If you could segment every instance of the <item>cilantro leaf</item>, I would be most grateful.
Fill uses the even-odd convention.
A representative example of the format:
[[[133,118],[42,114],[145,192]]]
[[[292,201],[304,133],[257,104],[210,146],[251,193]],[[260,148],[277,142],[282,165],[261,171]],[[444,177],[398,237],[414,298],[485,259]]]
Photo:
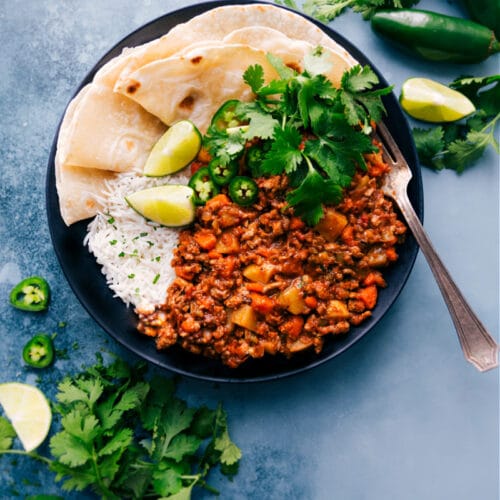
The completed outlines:
[[[248,129],[243,133],[243,137],[249,140],[254,138],[269,139],[273,137],[275,128],[279,126],[279,122],[271,115],[256,109],[248,111],[245,115],[245,118],[249,120]]]
[[[133,438],[133,433],[132,429],[127,428],[123,428],[118,430],[106,444],[99,450],[98,455],[100,457],[112,454],[118,452],[124,452],[132,442]]]
[[[438,169],[442,168],[440,166],[435,164],[435,157],[443,151],[445,143],[444,140],[444,132],[443,127],[436,127],[427,129],[417,128],[413,128],[413,135],[420,162],[427,166]]]
[[[350,125],[355,126],[361,124],[370,131],[369,126],[369,120],[380,121],[385,110],[380,97],[389,93],[392,91],[392,87],[387,87],[380,89],[373,89],[374,85],[378,85],[379,81],[377,76],[369,66],[357,65],[344,73],[341,80],[341,91],[340,98],[345,108],[347,120]]]
[[[449,144],[447,149],[445,152],[447,164],[454,165],[455,170],[460,173],[464,171],[466,167],[470,166],[474,163],[483,155],[484,151],[488,145],[492,145],[498,153],[498,144],[494,136],[493,132],[470,131],[464,140],[456,140]]]
[[[183,471],[170,465],[161,468],[153,473],[153,485],[155,493],[162,497],[165,497],[176,494],[183,489],[183,483],[182,476],[184,471]]]
[[[81,466],[88,462],[92,457],[92,453],[88,446],[77,437],[65,431],[61,431],[53,436],[50,441],[50,449],[53,456],[61,463],[73,467]]]
[[[213,446],[216,451],[220,452],[220,462],[225,465],[229,466],[233,466],[238,463],[241,457],[241,451],[231,439],[229,433],[227,423],[227,414],[219,403],[216,413],[215,420],[215,427],[213,441]]]
[[[204,137],[204,145],[208,150],[213,158],[217,158],[222,165],[226,165],[243,152],[246,141],[246,137],[243,129],[239,129],[230,132],[224,131],[218,131],[214,129],[210,129]]]
[[[304,71],[308,74],[312,76],[321,75],[328,73],[331,69],[332,65],[328,52],[324,50],[322,46],[318,46],[312,51],[308,53],[304,56],[303,61]]]
[[[261,165],[261,173],[265,175],[267,174],[274,175],[285,172],[289,173],[295,171],[303,160],[303,156],[299,148],[302,142],[302,137],[299,131],[294,127],[288,125],[283,129],[276,127],[274,136],[275,138],[269,151],[267,152]]]
[[[409,7],[417,3],[420,0],[306,0],[303,5],[304,12],[323,22],[330,22],[348,9],[351,9],[355,12],[362,14],[364,19],[369,19],[376,12],[381,9],[399,9],[405,7]]]
[[[249,66],[246,70],[243,75],[243,79],[250,87],[255,94],[257,94],[264,84],[265,80],[264,79],[264,71],[262,66],[258,64],[252,65],[254,66]]]
[[[16,432],[10,422],[4,417],[0,416],[0,450],[9,450],[12,446],[13,440],[16,436]]]
[[[287,198],[288,203],[294,208],[297,215],[302,216],[306,223],[312,226],[316,225],[323,215],[322,203],[339,203],[342,197],[342,188],[331,179],[326,179],[315,169],[309,163],[308,171],[306,176],[298,188],[288,193]]]
[[[295,76],[296,72],[291,68],[286,65],[281,58],[271,53],[267,53],[266,56],[268,60],[273,67],[279,75],[280,79],[285,80],[289,80]]]
[[[163,456],[165,458],[170,458],[176,461],[176,462],[180,462],[186,455],[193,455],[198,449],[202,443],[202,439],[194,435],[190,435],[182,433],[175,436],[172,440]]]

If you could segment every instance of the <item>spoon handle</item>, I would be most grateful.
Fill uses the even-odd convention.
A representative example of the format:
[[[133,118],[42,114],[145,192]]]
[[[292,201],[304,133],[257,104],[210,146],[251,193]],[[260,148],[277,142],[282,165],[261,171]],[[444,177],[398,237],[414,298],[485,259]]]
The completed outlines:
[[[434,248],[411,204],[405,191],[400,191],[397,196],[397,203],[424,255],[435,277],[454,323],[465,358],[481,371],[489,370],[498,366],[498,351],[499,347],[469,305],[447,270]]]

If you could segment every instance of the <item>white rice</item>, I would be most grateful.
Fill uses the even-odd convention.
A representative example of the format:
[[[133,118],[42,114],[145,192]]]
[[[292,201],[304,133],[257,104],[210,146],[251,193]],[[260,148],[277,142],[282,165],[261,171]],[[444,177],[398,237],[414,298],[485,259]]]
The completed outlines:
[[[115,295],[123,300],[127,306],[132,305],[146,310],[165,301],[166,289],[176,276],[171,266],[173,251],[177,245],[179,229],[164,227],[145,219],[128,206],[125,200],[125,196],[145,188],[165,184],[187,184],[189,177],[186,171],[167,178],[148,178],[136,173],[119,174],[116,178],[107,182],[107,190],[102,196],[103,210],[90,222],[84,243],[94,255],[104,274],[108,285]]]

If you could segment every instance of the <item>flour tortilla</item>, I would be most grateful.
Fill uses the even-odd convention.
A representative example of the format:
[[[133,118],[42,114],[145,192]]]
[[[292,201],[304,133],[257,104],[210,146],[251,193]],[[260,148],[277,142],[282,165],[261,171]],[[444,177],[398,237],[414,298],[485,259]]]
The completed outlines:
[[[106,181],[114,177],[114,173],[126,171],[141,171],[151,149],[166,129],[160,121],[131,100],[95,83],[90,83],[82,89],[69,105],[60,128],[55,162],[56,182],[62,217],[67,226],[82,219],[94,216],[101,209],[101,198]]]
[[[203,132],[205,132],[215,111],[226,101],[232,99],[248,101],[254,98],[251,89],[243,80],[243,74],[250,65],[259,64],[264,68],[264,78],[267,82],[279,77],[269,62],[265,52],[243,45],[237,44],[231,45],[220,44],[194,48],[182,55],[155,61],[139,68],[126,79],[120,79],[115,88],[115,92],[120,92],[134,100],[169,126],[182,119],[189,119]]]
[[[329,49],[348,61],[351,67],[357,63],[345,49],[327,35],[314,24],[300,15],[276,6],[264,4],[253,4],[251,5],[240,5],[224,6],[213,9],[193,18],[189,21],[178,25],[160,38],[133,48],[127,48],[119,55],[102,67],[95,76],[95,81],[113,88],[120,78],[125,79],[142,66],[157,60],[169,57],[184,49],[190,45],[202,42],[221,41],[232,32],[248,26],[259,26],[272,28],[291,38],[306,41],[315,46],[320,45]]]
[[[101,207],[98,194],[103,192],[107,180],[111,178],[116,174],[102,170],[69,166],[64,166],[61,159],[62,151],[66,144],[69,131],[77,108],[89,90],[90,85],[86,85],[69,104],[60,128],[55,159],[55,175],[61,215],[64,222],[68,225],[83,219],[94,216]]]
[[[300,72],[304,70],[302,62],[305,56],[312,53],[317,46],[306,41],[288,37],[277,29],[261,26],[249,26],[232,32],[223,39],[223,42],[229,44],[245,44],[263,51],[277,56],[282,59],[284,63]],[[331,68],[323,74],[336,86],[339,86],[343,73],[357,63],[351,57],[327,47],[323,47],[322,49]]]
[[[72,119],[65,132],[64,140],[59,141],[61,164],[65,166],[73,166],[121,172],[135,170],[141,170],[152,147],[166,129],[158,119],[148,113],[133,101],[113,92],[108,88],[93,82],[87,86],[74,111]]]

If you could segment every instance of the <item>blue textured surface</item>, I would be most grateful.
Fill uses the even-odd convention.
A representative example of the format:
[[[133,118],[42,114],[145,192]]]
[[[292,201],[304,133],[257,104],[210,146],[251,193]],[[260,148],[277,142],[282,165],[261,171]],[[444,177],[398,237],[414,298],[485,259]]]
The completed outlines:
[[[222,490],[221,498],[246,499],[448,500],[498,500],[499,465],[498,370],[481,374],[464,361],[449,315],[425,260],[420,255],[407,285],[393,308],[371,333],[342,356],[305,374],[274,382],[243,386],[210,384],[181,378],[178,392],[191,403],[215,406],[220,399],[228,410],[232,436],[244,452],[240,472],[232,483],[214,474],[212,482]],[[2,119],[0,138],[1,169],[0,196],[0,337],[2,342],[0,382],[15,380],[37,384],[51,397],[62,376],[94,361],[95,352],[105,349],[135,361],[100,330],[77,301],[63,277],[52,249],[45,214],[45,174],[49,149],[61,115],[76,86],[99,57],[126,34],[158,16],[192,2],[149,0],[134,2],[130,0],[89,1],[13,0],[0,3],[0,115]],[[499,302],[498,271],[498,157],[490,149],[477,166],[463,173],[423,171],[426,229],[460,287],[491,333],[498,339]],[[426,76],[447,83],[460,74],[486,75],[500,72],[498,55],[474,67],[432,64],[409,58],[376,37],[358,14],[344,14],[330,25],[353,42],[374,62],[398,93],[403,81],[410,76]],[[36,493],[62,493],[52,473],[30,460],[0,457],[0,499]],[[54,294],[47,314],[34,315],[14,310],[7,304],[10,288],[23,277],[38,273],[48,278]],[[68,351],[53,367],[38,374],[23,367],[20,350],[29,337],[38,331],[57,332],[56,349]],[[451,14],[463,14],[459,6],[451,3],[423,0],[419,7]],[[93,498],[91,494],[63,495],[67,498]],[[59,321],[67,322],[66,328],[58,328]]]

